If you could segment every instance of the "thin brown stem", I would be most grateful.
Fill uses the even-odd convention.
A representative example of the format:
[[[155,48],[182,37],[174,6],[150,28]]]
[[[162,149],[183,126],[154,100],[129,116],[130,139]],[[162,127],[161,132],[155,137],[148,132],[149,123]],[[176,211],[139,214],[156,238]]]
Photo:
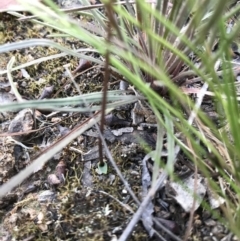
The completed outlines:
[[[196,204],[196,198],[195,194],[197,189],[197,178],[198,172],[197,165],[195,165],[194,178],[194,187],[193,204],[190,213],[189,221],[188,224],[184,237],[183,241],[187,241],[189,236],[190,236],[192,227],[193,225],[194,216]],[[190,140],[188,139],[187,138],[187,142],[190,148],[191,148],[194,155],[195,164],[196,162],[197,164],[197,157],[196,153],[195,153]]]
[[[106,49],[105,60],[105,69],[103,87],[103,92],[102,105],[101,114],[102,112],[100,127],[100,131],[102,134],[104,130],[105,116],[105,112],[107,101],[107,94],[108,84],[110,76],[109,64],[110,62],[110,53],[109,49]],[[102,141],[100,137],[99,138],[99,154],[100,166],[102,166],[104,165],[103,156],[103,152]],[[105,5],[107,12],[107,14],[109,19],[113,19],[113,14],[111,4],[111,0]],[[106,45],[107,47],[110,43],[112,34],[111,33],[111,22],[109,22],[109,24],[107,28],[107,32]]]

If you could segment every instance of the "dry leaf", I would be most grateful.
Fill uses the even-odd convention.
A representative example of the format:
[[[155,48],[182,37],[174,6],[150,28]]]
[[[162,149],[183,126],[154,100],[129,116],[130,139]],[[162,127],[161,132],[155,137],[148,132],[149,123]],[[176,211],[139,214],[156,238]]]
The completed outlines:
[[[89,69],[91,66],[92,68],[92,63],[89,61],[84,59],[80,59],[79,64],[75,70],[74,69],[73,74],[77,74],[75,73],[79,72]]]
[[[51,96],[53,92],[54,88],[53,84],[52,86],[48,86],[44,88],[42,93],[40,97],[39,96],[40,101],[42,99],[49,99]]]
[[[197,183],[196,188],[194,184],[195,184],[194,175],[192,175],[184,180],[183,179],[183,183],[173,182],[169,182],[169,185],[172,187],[176,194],[175,199],[181,206],[185,211],[185,212],[189,212],[193,209],[194,199],[193,193],[194,191],[197,197],[196,200],[194,207],[194,211],[198,209],[206,193],[206,188],[202,183],[202,179],[199,175],[197,179]]]

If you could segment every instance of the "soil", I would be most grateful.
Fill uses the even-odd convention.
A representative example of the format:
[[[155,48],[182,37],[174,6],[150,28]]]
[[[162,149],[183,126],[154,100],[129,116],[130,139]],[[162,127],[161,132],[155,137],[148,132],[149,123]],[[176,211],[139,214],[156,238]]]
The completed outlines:
[[[131,219],[133,214],[126,207],[130,207],[133,212],[137,210],[137,205],[129,194],[113,167],[109,162],[107,174],[99,174],[98,161],[98,136],[96,128],[92,128],[67,146],[44,166],[40,166],[32,175],[3,198],[0,202],[0,240],[117,240]],[[26,110],[22,112],[5,112],[1,114],[1,133],[17,132],[15,128],[19,128],[19,124],[13,125],[13,121],[17,119],[21,124],[21,128],[26,131],[36,130],[29,134],[11,137],[15,140],[32,149],[27,149],[5,137],[1,137],[0,152],[0,185],[6,182],[23,169],[45,148],[51,145],[68,131],[88,118],[89,114],[69,113],[59,112],[52,115],[52,111]],[[140,107],[133,104],[125,106],[113,111],[109,116],[110,120],[105,129],[104,135],[114,159],[122,174],[139,200],[142,200],[142,177],[143,159],[147,152],[139,139],[139,135],[153,150],[156,143],[156,126],[153,118],[150,122],[151,111],[145,102]],[[22,97],[26,100],[44,98],[57,98],[77,95],[77,91],[67,76],[65,66],[66,64],[73,74],[79,64],[79,59],[67,56],[45,62],[12,72],[13,78]],[[189,214],[176,201],[168,185],[161,189],[153,200],[154,208],[154,216],[169,230],[180,238],[184,237],[189,221]],[[226,227],[217,220],[216,214],[222,215],[220,209],[216,209],[215,216],[210,210],[200,207],[195,211],[190,237],[186,240],[239,240],[230,233]],[[0,16],[0,40],[1,44],[33,38],[45,38],[57,32],[49,28],[34,24],[29,21],[18,21],[15,17],[3,12]],[[16,58],[15,66],[22,64],[35,59],[59,53],[56,49],[45,47],[36,47],[0,54],[0,69],[4,71],[12,55]],[[102,90],[103,70],[98,66],[93,66],[79,73],[75,80],[83,94]],[[0,77],[1,90],[1,97],[4,103],[16,101],[9,88],[7,75],[3,73]],[[150,238],[141,221],[135,228],[129,240],[162,240],[155,236]],[[54,41],[72,49],[86,47],[76,39],[71,38],[51,37]],[[186,173],[191,174],[194,172],[186,164],[187,158],[180,152],[175,168],[177,174]],[[109,89],[118,89],[121,79],[113,75],[110,80]],[[131,131],[119,136],[113,136],[111,131],[132,126]],[[165,232],[160,229],[156,228],[161,235],[167,240],[175,240]],[[138,119],[134,126],[133,110],[147,127],[141,126]],[[154,163],[149,159],[146,164],[150,173]],[[208,195],[203,198],[208,202]],[[143,110],[137,112],[138,107]]]

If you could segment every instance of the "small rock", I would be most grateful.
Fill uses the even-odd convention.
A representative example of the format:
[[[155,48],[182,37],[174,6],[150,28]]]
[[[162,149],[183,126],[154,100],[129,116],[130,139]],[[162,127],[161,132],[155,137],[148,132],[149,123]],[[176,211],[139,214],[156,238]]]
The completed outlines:
[[[58,178],[56,174],[50,174],[49,176],[48,174],[48,179],[47,179],[49,184],[52,186],[59,185],[61,182],[59,178]]]
[[[221,233],[223,233],[224,229],[222,225],[218,225],[214,226],[211,232],[215,235]]]
[[[122,227],[120,226],[116,227],[115,227],[112,232],[114,234],[122,231]]]
[[[55,198],[55,194],[54,192],[50,190],[48,190],[41,192],[38,196],[38,200],[40,203],[45,202],[50,202],[54,200]]]
[[[9,205],[10,205],[17,201],[18,197],[17,194],[13,193],[10,193],[0,199],[0,209],[2,209],[8,206]]]
[[[211,227],[216,225],[216,221],[212,220],[213,219],[209,219],[205,221],[204,220],[205,225],[210,226]]]
[[[203,241],[212,241],[212,238],[208,236],[209,237],[205,237],[204,236]]]
[[[231,239],[234,241],[238,241],[239,240],[237,236],[236,235]]]
[[[202,216],[203,220],[205,220],[210,218],[212,214],[208,211],[204,210],[206,211],[203,211]]]
[[[122,192],[123,194],[127,194],[127,190],[125,189],[123,189]]]
[[[209,236],[210,230],[210,228],[206,226],[204,227],[202,227],[201,230],[201,235],[204,237]]]
[[[31,109],[23,109],[23,110],[19,112],[11,122],[9,126],[8,131],[10,133],[18,133],[18,131],[20,135],[14,136],[12,136],[12,138],[18,141],[22,141],[28,134],[21,134],[21,132],[27,132],[31,130],[32,130],[34,122],[33,118],[32,111]]]

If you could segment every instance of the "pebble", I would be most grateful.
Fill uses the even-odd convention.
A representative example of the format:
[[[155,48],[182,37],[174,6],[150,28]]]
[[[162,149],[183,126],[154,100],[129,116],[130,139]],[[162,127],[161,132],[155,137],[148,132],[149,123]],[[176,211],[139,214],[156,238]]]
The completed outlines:
[[[224,229],[222,225],[218,225],[214,226],[211,232],[214,234],[216,234],[223,233]]]
[[[50,190],[48,190],[41,192],[38,196],[38,200],[40,203],[44,202],[53,201],[55,198],[55,194],[54,192]]]
[[[216,221],[215,221],[211,219],[208,219],[204,221],[205,225],[206,225],[211,227],[216,225]]]

